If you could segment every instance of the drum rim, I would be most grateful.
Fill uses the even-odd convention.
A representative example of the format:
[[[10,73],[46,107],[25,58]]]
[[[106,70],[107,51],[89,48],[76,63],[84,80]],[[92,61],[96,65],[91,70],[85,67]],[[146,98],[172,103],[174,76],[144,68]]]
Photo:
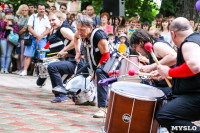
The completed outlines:
[[[132,98],[144,100],[153,101],[157,101],[158,99],[156,98],[161,98],[165,96],[165,95],[162,91],[158,89],[160,91],[164,94],[163,95],[159,97],[155,97],[141,96],[133,94],[130,94],[120,90],[119,89],[111,88],[111,92],[112,91],[117,94],[120,95],[130,98]],[[143,86],[147,86],[147,85],[139,83],[133,82],[124,82],[127,83],[132,83],[139,84]],[[156,88],[152,86],[148,86],[148,87],[153,88],[155,89]],[[117,81],[116,83],[118,83]]]

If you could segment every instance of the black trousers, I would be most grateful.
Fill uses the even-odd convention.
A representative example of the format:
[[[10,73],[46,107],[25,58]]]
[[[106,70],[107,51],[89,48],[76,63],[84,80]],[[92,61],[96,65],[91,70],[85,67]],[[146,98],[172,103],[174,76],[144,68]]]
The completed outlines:
[[[186,95],[180,95],[176,96],[176,98],[172,100],[163,106],[156,114],[156,118],[160,125],[167,128],[170,133],[172,132],[177,133],[200,133],[200,127],[193,124],[192,121],[196,121],[200,120],[200,94],[190,94]]]

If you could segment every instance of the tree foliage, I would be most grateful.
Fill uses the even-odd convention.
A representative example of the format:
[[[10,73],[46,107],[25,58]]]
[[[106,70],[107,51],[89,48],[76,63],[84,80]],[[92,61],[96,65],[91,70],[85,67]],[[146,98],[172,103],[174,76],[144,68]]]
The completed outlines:
[[[161,8],[160,9],[160,13],[161,13],[165,16],[175,16],[176,10],[176,2],[178,1],[172,0],[162,0]]]
[[[152,22],[150,21],[154,20],[155,15],[158,13],[159,9],[159,8],[153,0],[125,0],[125,11],[126,17],[132,18],[130,17],[132,17],[134,13],[138,13],[140,15],[141,21],[145,21]],[[94,13],[99,14],[102,9],[103,5],[103,0],[82,0],[82,3],[87,2],[88,2],[93,5],[94,5],[95,10],[96,12]],[[115,1],[117,2],[119,0]],[[112,4],[111,7],[112,9]]]
[[[140,15],[141,21],[146,21],[151,22],[154,18],[155,16],[158,12],[159,8],[153,0],[125,0],[125,12],[126,16],[130,18],[132,17],[134,13],[138,13]],[[85,8],[88,4],[92,4],[93,5],[95,9],[95,13],[99,15],[100,15],[100,13],[103,8],[103,0],[81,0],[83,7],[82,5],[82,9],[86,9]],[[34,4],[41,3],[45,4],[47,6],[46,2],[48,1],[46,0],[17,0],[19,1],[13,0],[9,0],[8,2],[14,5],[16,11],[19,6],[19,5],[23,4],[34,3]],[[117,2],[119,0],[115,1]],[[86,4],[86,5],[84,4],[85,2]],[[112,4],[111,7],[112,9]],[[174,0],[170,0],[172,1]]]

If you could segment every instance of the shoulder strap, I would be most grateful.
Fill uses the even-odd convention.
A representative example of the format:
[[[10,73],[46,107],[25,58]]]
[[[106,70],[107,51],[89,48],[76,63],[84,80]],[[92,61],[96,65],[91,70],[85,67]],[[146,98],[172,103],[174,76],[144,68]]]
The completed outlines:
[[[94,56],[93,52],[94,52],[93,39],[95,34],[98,30],[102,30],[98,28],[97,28],[95,29],[94,29],[92,33],[90,38],[91,50],[90,52],[93,64],[96,66],[98,65],[95,60],[93,54]],[[96,48],[95,47],[95,49],[96,49]]]
[[[33,18],[33,29],[34,31],[34,27],[35,17],[33,13],[34,20]]]
[[[92,32],[90,39],[90,43],[92,48],[93,46],[93,39],[95,34],[98,30],[102,30],[98,28],[95,28]]]

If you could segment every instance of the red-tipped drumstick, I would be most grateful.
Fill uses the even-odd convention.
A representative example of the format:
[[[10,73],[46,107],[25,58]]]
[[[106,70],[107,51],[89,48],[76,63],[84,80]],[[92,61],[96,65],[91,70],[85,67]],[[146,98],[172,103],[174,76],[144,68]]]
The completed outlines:
[[[148,42],[144,44],[145,49],[150,52],[151,55],[153,59],[157,65],[161,65],[160,64],[152,49],[153,47],[153,45],[149,42]],[[165,80],[170,88],[172,87],[171,83],[170,82],[166,77]]]
[[[107,75],[112,76],[114,75],[118,76],[119,74],[119,70],[114,71],[116,70],[114,70],[107,73],[109,74]]]
[[[138,75],[145,76],[153,76],[151,77],[155,76],[155,75],[148,73],[137,72],[134,70],[129,70],[128,73],[130,76]]]

